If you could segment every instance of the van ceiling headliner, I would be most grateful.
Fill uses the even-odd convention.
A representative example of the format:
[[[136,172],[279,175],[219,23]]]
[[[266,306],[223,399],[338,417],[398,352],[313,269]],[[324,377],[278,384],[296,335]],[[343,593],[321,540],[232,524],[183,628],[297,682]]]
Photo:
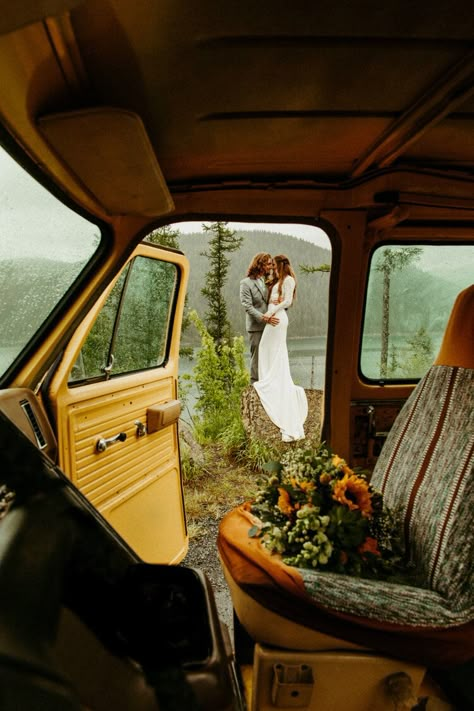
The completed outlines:
[[[10,66],[22,65],[25,81],[23,104],[14,85],[3,103],[5,115],[40,164],[52,165],[45,152],[48,140],[65,168],[113,214],[117,209],[111,197],[120,192],[120,203],[129,214],[158,215],[167,210],[169,191],[175,200],[206,190],[228,190],[271,186],[336,191],[362,185],[379,176],[390,186],[388,175],[412,174],[411,189],[443,182],[442,176],[455,178],[456,194],[474,204],[474,19],[471,0],[404,2],[400,0],[341,0],[337,3],[327,0],[273,0],[73,0],[20,0],[0,17],[0,33],[6,38],[18,27],[19,41],[5,42],[4,82],[8,87]],[[111,120],[108,155],[116,159],[100,166],[104,130],[90,120],[94,115]],[[92,143],[83,145],[80,124],[86,115]],[[105,196],[90,181],[91,175],[103,180]],[[134,146],[146,146],[142,154]]]
[[[474,168],[474,15],[470,1],[458,0],[435,7],[433,2],[406,3],[394,0],[358,2],[321,0],[308,2],[227,0],[135,0],[92,0],[72,10],[71,19],[91,93],[97,103],[130,109],[141,115],[170,189],[192,183],[263,179],[306,180],[339,185],[386,167],[407,166],[457,172],[472,176]]]

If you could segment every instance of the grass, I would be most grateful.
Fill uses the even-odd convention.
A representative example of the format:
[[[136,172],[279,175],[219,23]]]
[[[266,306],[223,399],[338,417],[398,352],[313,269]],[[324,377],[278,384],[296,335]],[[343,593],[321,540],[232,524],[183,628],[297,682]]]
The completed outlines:
[[[181,460],[184,483],[184,493],[189,539],[196,539],[206,534],[209,521],[218,521],[229,511],[244,502],[253,499],[258,489],[258,482],[264,472],[263,467],[268,461],[278,460],[287,447],[271,446],[260,440],[243,440],[232,431],[231,437],[224,437],[221,442],[202,445],[199,450],[199,462],[192,459],[188,446],[181,446]]]
[[[191,539],[199,537],[205,533],[206,523],[209,519],[220,520],[225,513],[243,502],[252,498],[256,494],[258,474],[246,465],[236,462],[235,458],[229,456],[223,446],[217,445],[209,445],[205,447],[206,459],[205,466],[194,470],[185,475],[184,492],[189,535]]]

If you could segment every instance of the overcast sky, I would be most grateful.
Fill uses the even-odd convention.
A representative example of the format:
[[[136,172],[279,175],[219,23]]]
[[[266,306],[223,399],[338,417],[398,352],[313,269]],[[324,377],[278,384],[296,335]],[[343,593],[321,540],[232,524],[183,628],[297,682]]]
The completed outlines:
[[[12,256],[49,257],[71,262],[87,259],[93,253],[99,231],[97,226],[90,223],[60,202],[16,163],[0,146],[0,257],[7,259]]]

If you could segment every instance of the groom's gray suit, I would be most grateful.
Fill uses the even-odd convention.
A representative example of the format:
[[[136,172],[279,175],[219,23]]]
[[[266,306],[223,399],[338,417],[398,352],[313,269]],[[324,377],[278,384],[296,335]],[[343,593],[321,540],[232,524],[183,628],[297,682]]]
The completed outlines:
[[[240,300],[246,312],[246,329],[248,333],[250,346],[250,372],[251,382],[258,381],[258,350],[263,330],[266,324],[263,320],[263,316],[267,310],[267,304],[268,292],[266,287],[257,279],[246,277],[240,281]]]

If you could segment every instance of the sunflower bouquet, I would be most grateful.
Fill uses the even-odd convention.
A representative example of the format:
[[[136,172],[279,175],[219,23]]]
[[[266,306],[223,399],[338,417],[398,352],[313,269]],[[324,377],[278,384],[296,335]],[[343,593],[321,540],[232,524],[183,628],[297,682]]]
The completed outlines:
[[[322,569],[367,577],[387,577],[398,565],[403,554],[396,513],[389,510],[383,503],[382,494],[371,486],[364,474],[353,470],[323,443],[315,450],[291,449],[283,455],[280,462],[270,462],[266,468],[271,472],[249,507],[256,520],[249,532],[250,537],[259,537],[263,546],[270,552],[279,554],[286,564],[301,568]]]

